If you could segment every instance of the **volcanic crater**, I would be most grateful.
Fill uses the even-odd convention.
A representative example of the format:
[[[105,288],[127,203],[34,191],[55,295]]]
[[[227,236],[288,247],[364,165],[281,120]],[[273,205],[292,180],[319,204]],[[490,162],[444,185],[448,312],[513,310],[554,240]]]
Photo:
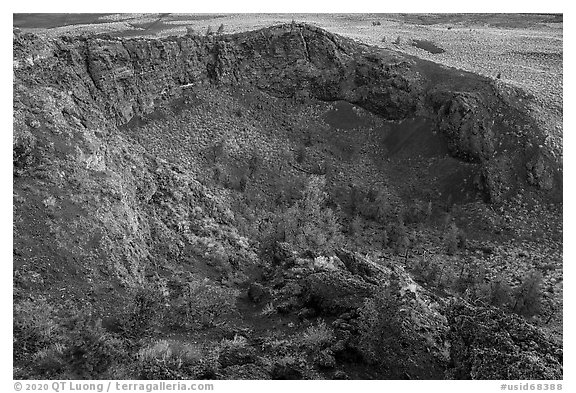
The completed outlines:
[[[237,34],[190,35],[157,39],[89,35],[46,38],[22,32],[14,33],[14,290],[15,378],[259,379],[360,378],[399,379],[562,379],[561,309],[562,305],[562,165],[528,110],[529,94],[499,81],[385,49],[369,46],[307,24],[292,23]]]

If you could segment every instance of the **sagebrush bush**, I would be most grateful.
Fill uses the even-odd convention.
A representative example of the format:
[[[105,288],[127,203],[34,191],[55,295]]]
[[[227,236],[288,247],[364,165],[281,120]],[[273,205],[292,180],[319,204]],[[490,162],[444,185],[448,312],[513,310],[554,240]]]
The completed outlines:
[[[511,311],[526,317],[530,317],[540,313],[542,305],[541,303],[542,299],[541,287],[542,281],[542,274],[537,271],[531,271],[526,276],[518,288],[514,289],[512,297],[514,303]]]
[[[303,345],[308,349],[313,351],[317,351],[327,347],[329,345],[334,341],[334,332],[332,328],[327,325],[324,321],[320,321],[317,325],[308,327],[302,336],[300,340],[302,345]]]
[[[123,342],[117,337],[109,333],[103,328],[98,320],[94,321],[93,317],[88,313],[81,312],[66,320],[65,324],[67,331],[64,337],[64,344],[63,357],[68,369],[68,375],[74,379],[98,379],[106,376],[108,371],[115,365],[123,362],[126,358],[126,352],[123,347]]]
[[[400,222],[392,222],[387,225],[386,232],[390,246],[394,249],[397,254],[403,254],[407,251],[410,246],[410,240],[407,229],[403,222],[399,221]]]
[[[163,306],[163,301],[161,293],[157,289],[145,287],[134,290],[131,296],[131,300],[124,312],[125,314],[121,322],[121,327],[123,335],[130,338],[141,338],[146,336],[152,334],[154,330],[159,324]]]
[[[427,222],[430,218],[432,213],[432,203],[418,200],[409,202],[403,212],[404,222],[408,224],[413,223],[423,223]]]
[[[211,148],[212,158],[213,163],[215,164],[222,161],[226,158],[226,144],[227,146],[226,140],[221,140],[213,145]]]
[[[225,322],[224,317],[236,313],[236,300],[239,294],[238,290],[225,287],[210,283],[207,279],[190,282],[179,298],[173,301],[170,306],[165,317],[174,327],[190,329],[196,329],[214,326]]]
[[[465,235],[463,231],[457,227],[456,223],[451,222],[448,226],[444,234],[444,241],[446,249],[447,255],[454,255],[456,251],[460,248],[464,248],[466,244],[466,239]]]
[[[490,283],[490,289],[489,304],[494,305],[492,306],[502,307],[509,304],[511,301],[512,290],[510,286],[506,280],[502,277],[498,277]]]
[[[296,149],[294,159],[295,157],[295,161],[300,164],[304,163],[305,160],[307,155],[306,148],[303,144]]]
[[[102,327],[99,319],[95,317],[90,309],[77,309],[73,307],[58,311],[54,307],[43,300],[33,302],[27,301],[16,304],[14,308],[14,351],[15,361],[26,366],[28,377],[38,378],[81,379],[94,379],[110,377],[115,366],[123,362],[126,354],[124,343],[120,338],[108,332]]]
[[[359,215],[355,215],[352,219],[349,224],[348,232],[351,236],[355,237],[360,235],[362,230],[362,220]]]
[[[312,176],[307,185],[302,199],[298,201],[291,207],[279,214],[276,221],[275,236],[277,240],[288,242],[300,249],[307,249],[317,251],[329,252],[333,250],[341,240],[341,226],[334,212],[326,206],[325,178],[320,176]]]
[[[360,311],[360,316],[358,320],[359,329],[358,336],[358,348],[366,362],[384,368],[389,376],[395,378],[401,377],[406,369],[408,360],[406,355],[411,352],[411,348],[415,346],[416,333],[412,329],[412,324],[407,322],[407,310],[402,304],[399,285],[397,280],[392,280],[388,288],[377,296],[366,300],[364,305]]]
[[[45,349],[51,345],[59,334],[59,326],[57,322],[54,318],[54,308],[43,299],[42,300],[32,301],[28,300],[20,302],[14,304],[13,317],[13,337],[15,361],[26,358],[40,350]]]
[[[196,344],[187,343],[174,340],[159,340],[141,349],[136,356],[135,373],[137,378],[145,380],[186,379],[194,379],[211,378],[215,377],[218,371],[219,367],[217,360],[213,352]]]

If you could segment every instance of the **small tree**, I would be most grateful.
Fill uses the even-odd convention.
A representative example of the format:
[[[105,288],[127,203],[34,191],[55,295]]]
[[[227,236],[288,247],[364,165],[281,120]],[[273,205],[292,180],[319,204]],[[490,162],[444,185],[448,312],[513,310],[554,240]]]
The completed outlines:
[[[349,231],[350,235],[354,236],[358,236],[361,232],[362,228],[362,220],[360,216],[359,215],[355,215],[353,219],[350,222],[349,227]]]
[[[444,235],[444,240],[446,248],[448,255],[452,255],[456,252],[458,248],[461,248],[465,247],[466,241],[465,237],[464,232],[457,227],[456,223],[451,222],[448,227]]]
[[[490,297],[489,301],[491,305],[501,307],[509,303],[511,298],[511,289],[509,285],[502,276],[500,276],[493,280],[490,286]]]
[[[330,208],[326,206],[325,178],[322,176],[312,176],[305,188],[302,199],[281,214],[277,226],[278,237],[302,249],[308,249],[329,252],[338,244],[341,239],[341,228],[335,214]]]
[[[212,155],[213,163],[217,164],[216,163],[225,156],[226,148],[226,141],[223,139],[212,146]]]
[[[207,28],[206,32],[206,36],[210,36],[214,34],[212,28],[210,24]]]
[[[519,287],[514,292],[513,297],[514,303],[512,311],[523,316],[528,317],[538,314],[541,310],[541,300],[542,296],[541,292],[542,276],[540,272],[536,271],[531,271],[525,278]]]
[[[249,159],[248,165],[249,177],[255,176],[254,175],[260,166],[262,160],[258,152],[254,151],[251,155]]]
[[[306,158],[306,147],[303,145],[302,145],[298,147],[295,153],[295,161],[300,164],[304,162]]]
[[[217,34],[219,35],[223,34],[224,30],[224,24],[222,24],[218,27]]]
[[[186,35],[190,37],[195,36],[196,34],[196,32],[194,28],[190,26],[187,26],[186,29]]]

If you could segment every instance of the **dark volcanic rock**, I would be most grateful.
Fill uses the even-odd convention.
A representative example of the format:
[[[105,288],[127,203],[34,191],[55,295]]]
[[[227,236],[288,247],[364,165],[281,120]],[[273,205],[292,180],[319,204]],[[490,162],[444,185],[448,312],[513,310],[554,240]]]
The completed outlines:
[[[561,344],[552,340],[537,328],[529,324],[523,319],[514,315],[507,315],[494,308],[475,307],[461,302],[455,302],[450,307],[447,315],[450,327],[451,357],[451,367],[449,371],[449,377],[459,379],[549,380],[562,379],[562,359],[563,353]]]
[[[481,95],[477,93],[458,93],[450,94],[449,98],[443,94],[437,98],[440,103],[437,113],[437,122],[439,130],[447,137],[449,148],[453,155],[460,157],[468,161],[473,161],[480,162],[484,160],[488,160],[493,156],[495,149],[494,144],[495,140],[495,136],[490,123],[491,117],[487,112],[488,109]]]
[[[539,151],[534,156],[531,160],[527,162],[526,167],[528,174],[528,182],[544,190],[551,190],[554,186],[554,182],[555,172],[552,165],[552,160]]]
[[[375,285],[366,283],[364,280],[338,272],[321,272],[311,274],[304,279],[304,294],[305,299],[304,303],[309,307],[322,310],[326,315],[337,314],[357,309],[363,305],[365,299],[369,297],[376,289]]]

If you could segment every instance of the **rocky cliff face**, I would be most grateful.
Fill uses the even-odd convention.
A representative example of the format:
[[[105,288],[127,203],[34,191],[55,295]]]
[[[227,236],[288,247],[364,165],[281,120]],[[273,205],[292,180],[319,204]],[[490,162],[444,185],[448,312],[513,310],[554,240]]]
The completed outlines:
[[[132,117],[151,111],[159,100],[169,100],[180,96],[182,89],[194,84],[208,84],[223,85],[250,84],[279,97],[312,97],[327,101],[342,100],[357,104],[388,119],[398,120],[421,114],[434,118],[439,131],[443,133],[452,154],[464,160],[482,163],[487,197],[494,201],[500,200],[511,191],[508,186],[498,186],[493,177],[512,178],[514,184],[527,182],[526,167],[538,169],[540,175],[529,175],[530,183],[548,190],[560,187],[559,165],[550,157],[539,159],[535,167],[533,157],[526,158],[525,144],[540,144],[538,130],[511,139],[509,128],[534,128],[534,124],[512,104],[501,99],[491,81],[474,75],[449,69],[392,52],[366,46],[307,25],[293,24],[227,36],[177,37],[161,40],[139,39],[126,40],[101,37],[79,37],[44,41],[30,35],[17,35],[14,39],[14,73],[24,81],[36,79],[67,93],[70,104],[78,108],[76,116],[80,122],[87,112],[99,108],[118,124],[127,123]],[[491,161],[507,161],[515,164],[495,168]],[[548,173],[546,181],[534,181],[543,174]],[[510,150],[499,149],[505,139]],[[510,112],[516,112],[514,118],[507,119]],[[510,123],[509,127],[502,126],[502,121]]]
[[[127,122],[136,114],[141,114],[151,110],[155,100],[178,96],[178,90],[187,85],[196,83],[231,84],[248,83],[279,96],[309,95],[325,100],[344,100],[363,104],[392,119],[400,119],[414,113],[419,95],[418,78],[407,59],[393,53],[382,53],[309,26],[284,26],[230,36],[184,37],[162,40],[137,39],[127,40],[108,38],[66,38],[44,42],[33,36],[15,36],[15,70],[36,73],[43,73],[43,77],[59,85],[67,85],[78,99],[89,95],[93,101],[113,116],[119,124]]]

